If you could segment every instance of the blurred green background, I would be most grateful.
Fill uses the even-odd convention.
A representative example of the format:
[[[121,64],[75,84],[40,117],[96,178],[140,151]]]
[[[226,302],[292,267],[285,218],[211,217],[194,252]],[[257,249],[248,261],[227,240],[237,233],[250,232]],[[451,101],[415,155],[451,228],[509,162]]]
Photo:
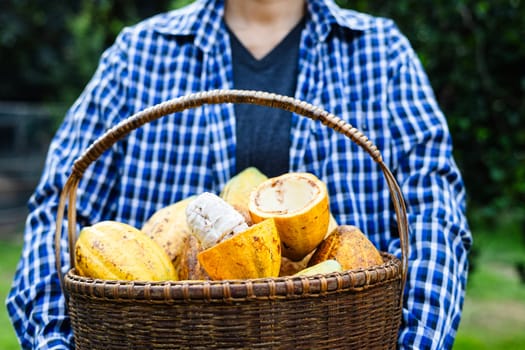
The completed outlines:
[[[455,145],[455,156],[464,176],[468,194],[468,214],[475,242],[471,260],[471,270],[463,317],[455,344],[455,349],[525,349],[525,159],[525,0],[454,1],[405,0],[391,1],[366,0],[348,1],[339,0],[342,6],[394,19],[416,50],[429,76],[440,104],[448,118]],[[21,251],[21,233],[26,212],[25,204],[38,179],[49,140],[67,109],[79,94],[93,73],[103,50],[108,47],[123,27],[159,12],[179,7],[192,1],[182,0],[139,1],[135,0],[81,0],[72,2],[4,0],[0,5],[0,299],[4,301]],[[0,316],[0,349],[17,349],[18,345],[3,306]]]

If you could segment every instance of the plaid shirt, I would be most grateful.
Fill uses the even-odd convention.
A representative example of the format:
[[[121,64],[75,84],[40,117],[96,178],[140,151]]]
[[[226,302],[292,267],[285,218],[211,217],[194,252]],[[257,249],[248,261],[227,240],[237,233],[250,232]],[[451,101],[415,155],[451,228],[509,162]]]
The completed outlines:
[[[427,77],[409,43],[392,21],[338,8],[332,1],[311,0],[308,4],[309,18],[301,37],[298,81],[294,97],[311,103],[337,115],[364,132],[381,151],[386,164],[396,177],[406,198],[410,233],[409,269],[399,341],[400,348],[433,349],[451,348],[459,324],[467,276],[467,258],[471,237],[465,217],[465,193],[461,178],[452,156],[451,140],[445,119],[437,104]],[[224,9],[222,1],[196,1],[185,8],[156,16],[124,30],[113,45],[103,54],[97,71],[85,90],[70,110],[52,142],[41,181],[30,201],[23,253],[7,302],[7,308],[23,348],[45,349],[71,346],[72,334],[57,276],[53,244],[54,227],[59,193],[70,171],[73,161],[103,132],[123,119],[145,108],[175,97],[204,90],[232,88],[232,66],[228,34],[222,19]],[[235,171],[235,119],[233,105],[223,104],[191,109],[148,123],[117,143],[88,168],[79,185],[77,203],[79,227],[106,219],[113,219],[140,227],[153,212],[185,197],[205,191],[218,192]],[[294,114],[291,128],[290,171],[308,171],[326,181],[330,194],[331,210],[338,222],[359,226],[379,249],[400,256],[400,246],[388,188],[378,165],[353,142],[321,124]],[[64,254],[64,273],[69,268],[68,255]]]

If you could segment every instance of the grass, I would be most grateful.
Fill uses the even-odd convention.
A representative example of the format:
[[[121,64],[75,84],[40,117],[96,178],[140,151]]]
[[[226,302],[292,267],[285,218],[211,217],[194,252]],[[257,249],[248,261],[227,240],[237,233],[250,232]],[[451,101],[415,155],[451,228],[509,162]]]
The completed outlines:
[[[459,329],[455,349],[501,349],[516,350],[524,348],[525,340],[525,334],[522,329],[525,324],[525,285],[519,281],[517,274],[505,264],[491,262],[480,265],[478,270],[471,277],[463,312],[461,325]]]
[[[462,318],[455,344],[455,349],[497,350],[495,349],[516,350],[524,349],[525,341],[525,284],[521,281],[515,266],[517,262],[525,263],[525,243],[518,220],[507,220],[503,218],[497,228],[479,224],[473,229],[476,251],[480,253],[475,258],[474,270],[470,276]]]
[[[455,343],[454,350],[513,350],[524,349],[525,339],[525,284],[521,283],[514,265],[517,262],[525,262],[525,246],[519,226],[512,219],[494,228],[478,224],[473,229],[476,249],[479,253],[475,258],[474,270],[469,277],[469,283],[461,322]],[[20,253],[21,244],[19,240],[0,241],[0,299],[4,301],[10,286]],[[4,306],[0,310],[0,349],[10,350],[20,348],[15,336]]]
[[[15,336],[15,333],[8,317],[5,306],[5,302],[20,255],[22,245],[20,240],[12,239],[0,241],[0,298],[2,305],[0,312],[0,329],[2,330],[0,333],[0,349],[8,350],[21,348]]]

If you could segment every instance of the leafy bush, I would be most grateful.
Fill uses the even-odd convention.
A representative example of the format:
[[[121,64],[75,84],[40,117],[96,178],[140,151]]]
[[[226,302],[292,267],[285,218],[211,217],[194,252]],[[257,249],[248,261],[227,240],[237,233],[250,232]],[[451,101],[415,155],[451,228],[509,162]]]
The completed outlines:
[[[132,24],[141,19],[167,9],[170,1],[85,0],[64,2],[51,2],[43,0],[23,1],[7,0],[0,3],[0,74],[3,78],[0,84],[0,99],[42,102],[62,102],[68,104],[76,98],[93,73],[102,51],[112,43],[116,35],[125,25]]]

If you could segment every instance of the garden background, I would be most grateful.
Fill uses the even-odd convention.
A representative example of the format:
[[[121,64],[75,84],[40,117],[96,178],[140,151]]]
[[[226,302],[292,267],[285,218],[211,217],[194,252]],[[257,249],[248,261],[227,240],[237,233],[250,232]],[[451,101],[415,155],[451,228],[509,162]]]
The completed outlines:
[[[455,349],[523,349],[525,345],[525,155],[525,0],[449,1],[407,0],[390,1],[368,0],[339,0],[342,6],[394,19],[416,50],[429,76],[439,102],[448,119],[455,146],[455,156],[464,177],[468,193],[468,215],[475,242],[471,260],[471,270],[463,317],[457,337]],[[5,300],[21,249],[21,234],[25,214],[25,204],[38,178],[49,140],[64,114],[92,75],[102,51],[112,43],[117,33],[125,26],[162,11],[179,7],[192,1],[176,0],[143,1],[133,0],[82,0],[67,2],[36,0],[5,0],[0,3],[0,300]],[[0,349],[17,349],[18,345],[3,306],[0,313]]]

